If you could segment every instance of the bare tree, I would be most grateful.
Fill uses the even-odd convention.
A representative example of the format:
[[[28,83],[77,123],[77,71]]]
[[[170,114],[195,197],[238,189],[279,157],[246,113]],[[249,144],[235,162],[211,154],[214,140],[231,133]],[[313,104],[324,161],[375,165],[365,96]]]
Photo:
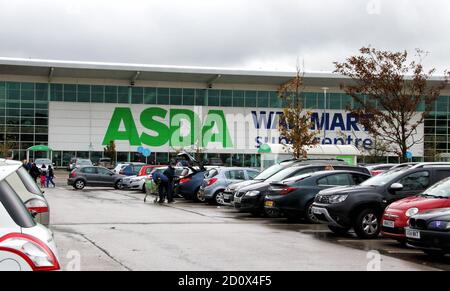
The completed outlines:
[[[280,86],[279,91],[279,97],[283,100],[284,104],[283,114],[280,118],[279,131],[281,136],[287,139],[287,140],[292,146],[294,158],[306,158],[307,156],[306,147],[317,145],[318,141],[317,136],[318,132],[310,129],[314,127],[311,121],[311,113],[304,110],[302,101],[303,97],[303,77],[298,69],[295,78]]]
[[[360,49],[360,55],[350,57],[343,63],[335,62],[336,72],[351,78],[351,84],[342,86],[348,95],[353,97],[355,104],[349,111],[358,116],[361,124],[368,130],[369,134],[385,143],[390,144],[389,152],[398,155],[400,159],[404,160],[408,151],[414,146],[423,142],[423,137],[417,135],[418,127],[423,124],[424,120],[430,112],[434,103],[448,83],[448,73],[443,79],[432,86],[430,80],[436,69],[425,71],[422,64],[425,53],[419,50],[414,60],[410,61],[407,52],[396,52],[384,51],[369,47],[364,47]]]

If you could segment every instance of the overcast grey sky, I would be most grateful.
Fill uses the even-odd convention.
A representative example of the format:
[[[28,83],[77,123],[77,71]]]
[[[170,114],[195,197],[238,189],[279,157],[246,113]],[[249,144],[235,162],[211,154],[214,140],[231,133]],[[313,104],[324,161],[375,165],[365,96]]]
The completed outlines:
[[[430,52],[425,64],[439,68],[439,74],[450,67],[450,0],[234,0],[103,0],[0,0],[0,56],[64,60],[113,62],[166,65],[220,67],[272,70],[295,70],[297,59],[304,60],[306,71],[333,71],[332,62],[356,53],[361,46],[368,45],[384,49],[399,50],[420,48]]]

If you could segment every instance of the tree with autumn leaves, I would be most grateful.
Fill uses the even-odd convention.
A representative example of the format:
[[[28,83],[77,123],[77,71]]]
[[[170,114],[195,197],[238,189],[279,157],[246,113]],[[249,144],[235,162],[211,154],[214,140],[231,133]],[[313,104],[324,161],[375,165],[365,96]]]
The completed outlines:
[[[287,140],[292,146],[292,153],[295,159],[307,158],[306,148],[318,144],[317,132],[312,130],[313,126],[311,119],[311,113],[303,110],[303,76],[301,75],[298,69],[296,76],[291,80],[279,87],[279,95],[284,103],[283,115],[280,116],[279,131],[281,136]]]
[[[437,80],[432,78],[436,69],[425,70],[422,63],[424,52],[417,50],[417,57],[411,61],[407,52],[394,52],[379,50],[369,47],[362,47],[359,55],[350,57],[343,63],[335,62],[336,72],[349,78],[349,82],[341,86],[349,96],[353,97],[354,105],[347,109],[359,117],[359,121],[368,131],[371,136],[380,140],[385,143],[390,145],[389,152],[398,155],[400,160],[404,160],[408,151],[414,146],[423,142],[423,135],[416,134],[418,129],[423,123],[425,119],[433,109],[434,104],[441,92],[448,84],[450,74],[446,73],[444,78]]]

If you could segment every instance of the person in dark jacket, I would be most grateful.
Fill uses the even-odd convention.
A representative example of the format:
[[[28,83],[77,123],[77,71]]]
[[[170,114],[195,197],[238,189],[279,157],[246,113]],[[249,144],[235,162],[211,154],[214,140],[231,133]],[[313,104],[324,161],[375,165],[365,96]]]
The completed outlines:
[[[37,184],[37,180],[41,173],[39,169],[35,163],[33,163],[31,167],[29,172],[31,176]]]
[[[49,188],[49,184],[52,184],[54,188],[55,186],[56,188],[56,186],[53,180],[54,178],[54,170],[51,165],[49,165],[47,173],[46,182],[46,187]]]
[[[163,174],[168,178],[168,181],[166,191],[167,195],[168,203],[172,203],[174,202],[173,195],[174,186],[175,170],[174,166],[176,165],[176,161],[175,160],[171,160],[168,167],[164,172]]]
[[[159,200],[158,203],[161,204],[165,202],[165,198],[167,194],[168,182],[169,182],[168,177],[163,174],[164,173],[157,172],[155,173],[154,173],[152,177],[155,184],[158,185]]]

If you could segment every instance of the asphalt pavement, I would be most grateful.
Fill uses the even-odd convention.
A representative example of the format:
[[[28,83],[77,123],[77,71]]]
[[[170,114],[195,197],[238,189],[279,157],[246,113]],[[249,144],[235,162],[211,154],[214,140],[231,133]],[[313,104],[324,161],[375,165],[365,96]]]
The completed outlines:
[[[63,269],[68,270],[161,270],[187,271],[194,270],[206,271],[329,270],[450,270],[450,258],[446,257],[440,261],[432,261],[419,251],[400,247],[395,241],[383,239],[360,241],[352,233],[346,237],[338,237],[327,230],[326,226],[295,223],[290,223],[283,219],[254,218],[250,215],[239,213],[230,208],[197,204],[180,199],[175,205],[157,205],[151,201],[143,202],[144,194],[137,192],[125,191],[103,188],[88,188],[82,191],[76,191],[64,185],[65,181],[59,177],[57,187],[47,189],[45,194],[51,206],[51,228],[54,232]]]

